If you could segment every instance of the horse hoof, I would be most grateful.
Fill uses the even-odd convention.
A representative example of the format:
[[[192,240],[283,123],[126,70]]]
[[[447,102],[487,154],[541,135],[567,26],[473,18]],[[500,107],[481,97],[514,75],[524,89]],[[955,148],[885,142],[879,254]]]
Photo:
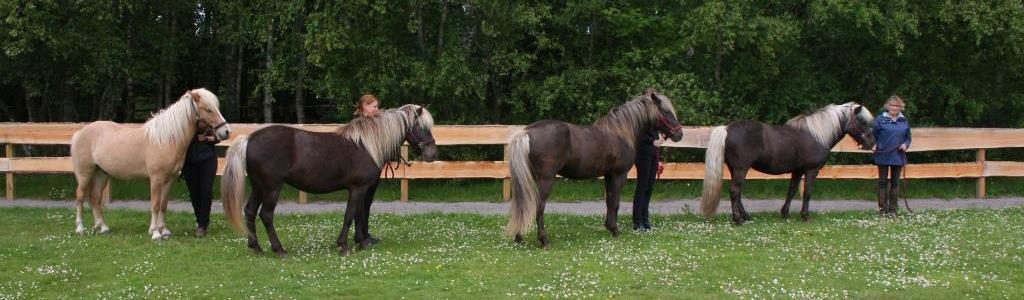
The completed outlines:
[[[349,253],[350,255],[350,250],[348,246],[346,245],[340,245],[338,248],[338,250],[341,256],[347,256]]]
[[[811,220],[812,219],[808,216],[801,216],[802,223],[803,222],[810,222]]]
[[[86,231],[85,227],[77,227],[75,230],[76,234],[80,235],[84,235],[85,231]]]
[[[163,236],[158,232],[153,232],[151,238],[154,241],[159,241],[163,239]]]
[[[282,259],[284,259],[288,257],[287,251],[286,251],[282,249],[278,251],[274,251],[277,256]]]
[[[101,225],[98,229],[98,231],[100,234],[104,234],[109,233],[110,229],[109,227],[105,225]]]
[[[522,244],[524,241],[522,235],[515,235],[514,241],[518,244]]]
[[[161,235],[165,238],[167,238],[171,236],[173,234],[168,229],[164,228],[161,232]]]

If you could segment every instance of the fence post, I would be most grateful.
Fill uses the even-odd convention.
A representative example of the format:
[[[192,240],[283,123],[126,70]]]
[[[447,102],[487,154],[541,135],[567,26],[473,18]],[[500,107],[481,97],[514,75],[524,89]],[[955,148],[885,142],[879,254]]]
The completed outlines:
[[[299,204],[306,204],[307,202],[307,193],[303,191],[299,190],[298,193],[298,200],[297,200]]]
[[[14,179],[13,174],[10,170],[5,174],[6,178],[6,196],[7,200],[12,201],[14,200]],[[8,143],[5,147],[5,154],[9,161],[9,164],[13,165],[13,161],[10,160],[14,157],[13,145]]]
[[[406,166],[402,166],[403,168],[403,173],[402,178],[400,181],[400,202],[404,203],[408,202],[409,196],[409,181],[405,175],[405,170]],[[402,144],[400,151],[400,155],[404,161],[408,161],[408,154],[409,152],[408,145]]]
[[[503,195],[503,200],[507,202],[511,197],[511,184],[510,177],[506,177],[502,180],[503,182],[503,189],[502,187]],[[504,161],[507,166],[509,159],[509,146],[506,142],[504,149]]]
[[[986,155],[986,149],[978,149],[976,162],[981,163],[983,172],[982,173],[977,180],[976,195],[977,198],[986,198],[986,179],[984,174]]]

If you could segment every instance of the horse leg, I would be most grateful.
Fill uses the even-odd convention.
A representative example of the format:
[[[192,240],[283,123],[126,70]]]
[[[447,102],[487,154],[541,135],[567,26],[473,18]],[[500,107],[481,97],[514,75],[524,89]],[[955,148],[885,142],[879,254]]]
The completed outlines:
[[[272,251],[276,253],[278,256],[283,257],[287,254],[280,241],[273,223],[274,213],[278,199],[280,187],[273,188],[262,195],[264,200],[259,212],[259,216],[265,227],[271,246]]]
[[[745,183],[745,176],[748,170],[745,168],[735,168],[730,170],[732,178],[730,188],[730,195],[732,211],[732,221],[737,225],[742,225],[745,221],[749,220],[749,215],[743,216],[746,214],[741,201],[742,189]]]
[[[108,175],[103,172],[97,172],[93,177],[91,192],[91,206],[94,219],[94,229],[97,229],[100,234],[109,232],[109,228],[105,223],[103,215],[104,201],[104,190],[108,180]]]
[[[166,239],[172,235],[171,231],[167,228],[165,216],[169,200],[168,195],[173,182],[174,178],[163,178],[163,185],[161,189],[159,200],[158,225],[160,232],[161,238]]]
[[[538,239],[541,244],[542,248],[547,249],[549,246],[550,242],[547,235],[544,220],[544,212],[546,204],[546,201],[550,194],[554,181],[554,175],[545,179],[538,180],[538,196],[536,221],[538,230]],[[517,242],[521,241],[521,237],[517,235]]]
[[[790,210],[790,206],[791,202],[797,191],[798,185],[803,175],[800,171],[792,173],[788,188],[787,196],[783,206],[780,211],[783,219],[788,219]]]
[[[605,226],[611,233],[613,237],[618,237],[619,233],[620,233],[617,224],[617,218],[620,202],[620,194],[626,180],[626,174],[605,174],[606,202],[606,215]]]
[[[161,182],[156,178],[150,178],[151,210],[151,224],[148,232],[151,234],[151,239],[155,241],[162,239],[162,236],[160,230],[159,217],[159,213],[161,205],[159,201],[161,196],[163,187]]]
[[[262,201],[260,200],[262,195],[254,186],[254,190],[247,203],[244,210],[245,220],[248,233],[247,237],[248,243],[248,247],[256,253],[262,253],[262,249],[258,242],[255,223],[257,212],[260,208]]]
[[[76,190],[76,227],[75,232],[78,234],[84,234],[86,229],[84,225],[83,217],[82,217],[84,206],[85,197],[89,197],[91,195],[92,181],[91,171],[89,172],[81,172],[84,174],[76,174],[76,179],[78,183]]]
[[[336,241],[339,251],[343,255],[348,254],[350,250],[347,239],[349,229],[355,219],[357,212],[361,208],[359,203],[363,197],[364,192],[362,187],[349,188],[349,198],[346,207],[342,229]],[[359,240],[357,236],[355,240]],[[356,235],[358,236],[358,230]]]
[[[801,211],[801,217],[802,221],[806,222],[810,220],[809,213],[809,201],[811,197],[813,190],[813,185],[817,175],[818,175],[819,169],[807,171],[804,186],[803,203]]]
[[[373,202],[376,190],[378,186],[379,180],[370,187],[365,196],[366,198],[362,206],[361,215],[357,217],[356,222],[363,222],[363,227],[362,225],[363,230],[362,234],[365,238],[364,240],[367,245],[363,245],[364,247],[371,246],[377,244],[380,240],[372,236],[368,231],[368,221],[370,213],[370,208]],[[357,224],[357,228],[359,227]]]

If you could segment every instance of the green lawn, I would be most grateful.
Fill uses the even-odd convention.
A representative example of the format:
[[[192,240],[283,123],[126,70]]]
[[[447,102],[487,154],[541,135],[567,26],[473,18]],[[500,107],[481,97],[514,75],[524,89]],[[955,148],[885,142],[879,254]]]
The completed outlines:
[[[501,202],[501,180],[467,180],[410,180],[410,201],[443,202],[478,201]],[[76,183],[71,175],[16,175],[16,197],[35,199],[73,199]],[[946,199],[975,197],[976,179],[928,179],[924,180],[909,180],[906,184],[906,195],[911,198],[935,198]],[[839,180],[823,179],[816,182],[814,199],[875,199],[876,180]],[[552,201],[565,202],[599,200],[604,196],[603,182],[598,180],[563,180],[555,184]],[[696,180],[673,180],[656,182],[653,199],[687,199],[699,197],[702,183]],[[758,199],[779,199],[785,197],[788,180],[749,180],[743,196]],[[1013,178],[1000,177],[987,179],[988,195],[992,197],[1024,196],[1024,178]],[[112,186],[113,199],[149,199],[148,181],[142,180],[115,181]],[[399,180],[383,180],[375,198],[380,201],[394,201],[399,199]],[[347,191],[325,194],[309,194],[310,201],[339,201],[347,199]],[[170,195],[177,199],[187,199],[187,194],[183,180],[175,183]],[[281,196],[285,199],[297,199],[297,189],[286,186]],[[635,188],[634,181],[629,181],[624,190],[623,199],[631,199]],[[215,183],[215,197],[219,198],[219,178]],[[728,197],[728,193],[723,191],[723,197]]]
[[[730,225],[723,214],[710,225],[695,215],[654,216],[656,231],[644,234],[628,232],[612,239],[602,227],[600,217],[549,215],[547,221],[553,243],[550,250],[539,250],[532,235],[527,245],[516,245],[500,233],[505,217],[462,214],[401,216],[373,215],[370,230],[384,241],[379,246],[343,257],[334,252],[333,241],[340,227],[339,214],[290,215],[278,217],[278,230],[291,257],[255,256],[244,247],[244,239],[224,227],[223,216],[215,214],[211,237],[199,239],[187,234],[192,225],[191,214],[173,213],[166,218],[175,234],[169,241],[150,242],[146,233],[148,213],[115,210],[106,213],[113,232],[106,234],[73,235],[74,219],[71,209],[0,209],[0,299],[21,298],[380,298],[463,298],[486,299],[513,297],[540,298],[618,297],[639,298],[858,298],[881,299],[1022,299],[1024,288],[1024,208],[930,212],[893,220],[880,219],[870,212],[815,214],[813,222],[783,221],[774,213],[755,214],[752,223],[739,227]]]

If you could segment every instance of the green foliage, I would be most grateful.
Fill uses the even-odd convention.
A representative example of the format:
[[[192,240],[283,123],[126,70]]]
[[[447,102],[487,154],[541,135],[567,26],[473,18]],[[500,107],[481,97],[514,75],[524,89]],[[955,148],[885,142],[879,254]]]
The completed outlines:
[[[908,112],[915,125],[1020,127],[1024,110],[1024,5],[1019,1],[699,1],[654,2],[581,0],[557,2],[419,0],[415,1],[126,1],[8,1],[0,4],[0,86],[5,104],[0,115],[8,120],[87,121],[99,118],[140,121],[134,110],[152,111],[187,87],[209,86],[223,96],[236,122],[260,121],[263,93],[275,93],[275,120],[291,121],[296,88],[303,85],[313,122],[339,122],[348,120],[354,100],[363,93],[378,93],[386,107],[412,102],[432,104],[440,124],[524,124],[551,117],[586,124],[651,85],[672,96],[685,125],[714,125],[747,118],[777,123],[830,102],[860,101],[877,111],[887,95],[900,94],[909,101]]]

